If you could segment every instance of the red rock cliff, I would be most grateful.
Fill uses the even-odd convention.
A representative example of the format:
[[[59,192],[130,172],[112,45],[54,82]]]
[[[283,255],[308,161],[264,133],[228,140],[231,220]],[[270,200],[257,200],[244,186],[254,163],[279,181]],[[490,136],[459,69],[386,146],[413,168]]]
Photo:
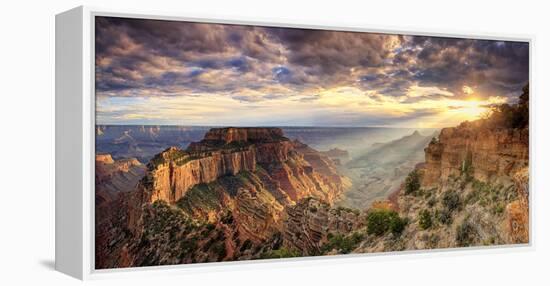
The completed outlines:
[[[278,140],[283,138],[283,133],[282,129],[278,128],[263,128],[259,127],[243,128],[238,128],[231,127],[227,128],[214,128],[207,132],[203,140],[212,141],[222,141],[226,144],[239,141],[244,142],[269,141]]]
[[[215,128],[206,133],[202,141],[191,144],[186,151],[173,147],[166,150],[154,158],[149,166],[149,172],[147,176],[147,190],[150,195],[150,202],[161,200],[171,203],[175,203],[181,198],[193,187],[202,183],[210,183],[223,176],[236,175],[240,172],[247,171],[254,172],[259,164],[264,167],[270,172],[271,179],[275,180],[282,192],[291,199],[295,201],[308,196],[316,196],[330,203],[341,193],[346,186],[344,179],[338,175],[335,168],[327,158],[311,148],[304,148],[303,143],[298,146],[283,136],[282,130],[278,128]]]
[[[423,186],[433,186],[442,182],[446,182],[449,176],[453,175],[457,176],[471,167],[473,177],[484,182],[500,176],[512,176],[518,171],[528,166],[529,154],[529,132],[527,128],[521,129],[490,129],[483,127],[480,121],[462,123],[457,127],[442,129],[438,140],[429,144],[425,151],[426,162],[422,182]]]

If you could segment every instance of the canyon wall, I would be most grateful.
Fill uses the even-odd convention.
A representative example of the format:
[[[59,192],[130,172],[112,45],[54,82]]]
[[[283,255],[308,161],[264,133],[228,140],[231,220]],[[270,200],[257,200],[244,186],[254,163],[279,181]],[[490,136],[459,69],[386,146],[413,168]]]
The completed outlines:
[[[434,186],[446,182],[450,176],[459,176],[464,172],[470,172],[473,177],[481,181],[486,181],[503,176],[511,176],[528,165],[529,155],[529,133],[528,128],[520,129],[490,129],[483,126],[481,120],[472,122],[465,122],[456,127],[442,129],[438,140],[431,142],[425,150],[425,156],[426,162],[423,175],[422,185],[428,187]]]
[[[486,197],[492,196],[493,205],[491,223],[498,231],[493,232],[499,235],[500,243],[529,243],[529,131],[528,126],[524,128],[488,128],[482,120],[472,122],[465,122],[456,127],[442,129],[438,140],[432,141],[425,150],[426,163],[420,168],[422,176],[422,188],[435,190],[448,189],[458,193],[465,200],[471,202],[473,198],[484,192]],[[492,200],[482,199],[483,208],[478,207],[486,212],[485,207]],[[457,181],[463,180],[461,186],[450,187]],[[472,218],[476,210],[473,206],[469,211]],[[508,193],[497,201],[494,200],[504,193]],[[484,213],[484,219],[488,220],[489,215]],[[474,221],[476,226],[482,223]],[[504,212],[503,217],[497,214]]]
[[[331,204],[347,185],[346,181],[337,172],[335,167],[329,158],[310,148],[298,142],[292,142],[283,136],[281,129],[277,128],[224,128],[208,131],[202,141],[192,143],[186,151],[172,147],[157,155],[149,165],[149,173],[147,174],[145,188],[150,197],[150,202],[161,200],[171,203],[177,202],[194,186],[211,183],[224,176],[234,176],[242,172],[255,172],[259,166],[269,171],[269,176],[274,180],[279,193],[283,192],[294,201],[309,196],[320,197]]]
[[[286,214],[286,208],[294,205],[304,198],[314,198],[323,205],[331,206],[349,184],[345,177],[340,176],[331,160],[327,157],[299,142],[293,142],[283,136],[279,128],[229,128],[224,129],[213,129],[205,135],[203,140],[193,143],[185,150],[175,147],[169,148],[153,157],[147,166],[147,171],[133,191],[120,194],[117,199],[100,208],[96,217],[96,266],[100,268],[181,263],[215,261],[258,258],[260,254],[280,245],[285,225],[283,219]],[[112,164],[109,157],[100,157],[108,164]],[[170,237],[164,236],[165,232],[173,233]],[[335,224],[331,218],[329,225]]]
[[[244,150],[236,150],[216,151],[199,155],[195,158],[191,158],[190,154],[180,158],[174,159],[169,159],[177,153],[182,151],[174,147],[170,148],[159,155],[167,159],[163,163],[150,166],[150,171],[148,175],[148,180],[151,184],[150,195],[150,201],[162,200],[170,203],[174,203],[184,196],[189,189],[196,185],[203,183],[210,183],[216,180],[220,177],[228,175],[235,175],[242,171],[254,171],[257,163],[255,150],[253,146],[250,146]]]

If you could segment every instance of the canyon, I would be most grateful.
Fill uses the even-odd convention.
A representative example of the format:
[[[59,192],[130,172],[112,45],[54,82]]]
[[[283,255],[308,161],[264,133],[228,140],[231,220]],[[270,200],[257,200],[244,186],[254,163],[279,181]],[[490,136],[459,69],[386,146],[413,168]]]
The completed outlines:
[[[492,245],[529,243],[529,127],[514,128],[489,126],[485,119],[461,124],[427,136],[415,132],[400,139],[373,145],[366,154],[352,158],[345,150],[333,148],[322,153],[300,141],[287,138],[281,128],[212,128],[199,140],[190,142],[184,150],[178,146],[168,147],[151,158],[146,165],[133,158],[115,159],[108,154],[97,154],[96,162],[96,268],[126,267],[322,255],[328,255]],[[364,186],[363,194],[356,186]],[[416,180],[414,189],[408,186]],[[355,200],[356,204],[349,204],[350,198]],[[353,185],[364,181],[366,185]]]
[[[157,238],[152,239],[152,233],[161,236],[160,229],[149,229],[158,216],[170,216],[179,230],[194,237],[198,244],[205,243],[205,237],[198,239],[199,234],[204,231],[215,233],[219,237],[210,245],[203,246],[202,254],[190,252],[184,257],[162,258],[168,261],[213,261],[252,258],[270,250],[262,249],[271,244],[280,245],[286,215],[285,208],[293,205],[306,198],[314,198],[331,206],[349,186],[349,180],[338,173],[331,159],[302,143],[285,138],[280,128],[214,128],[207,132],[201,141],[191,143],[186,150],[175,147],[170,147],[153,157],[147,165],[147,171],[133,191],[122,194],[109,204],[101,208],[102,215],[97,216],[96,247],[110,250],[96,254],[96,266],[102,268],[132,266],[162,260],[160,256],[166,256]],[[157,253],[154,257],[149,253],[147,260],[142,260],[144,248]]]

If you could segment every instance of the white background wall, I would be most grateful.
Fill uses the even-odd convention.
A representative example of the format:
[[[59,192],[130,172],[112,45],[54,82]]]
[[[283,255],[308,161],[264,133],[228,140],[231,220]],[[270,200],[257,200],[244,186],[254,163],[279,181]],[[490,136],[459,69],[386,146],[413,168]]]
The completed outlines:
[[[549,234],[550,207],[549,186],[550,171],[548,146],[550,146],[547,124],[550,120],[549,88],[550,70],[550,7],[543,1],[427,1],[351,1],[341,0],[307,2],[295,0],[259,1],[222,0],[170,1],[165,0],[143,1],[138,0],[30,1],[21,0],[2,3],[0,22],[0,213],[0,284],[5,285],[72,285],[80,282],[52,270],[54,259],[54,14],[82,4],[102,7],[135,9],[154,12],[181,11],[182,15],[238,18],[245,17],[250,20],[302,23],[341,26],[383,27],[403,30],[422,29],[461,33],[527,34],[536,36],[533,57],[532,98],[536,103],[533,111],[536,118],[530,129],[534,136],[532,161],[534,165],[534,248],[530,250],[494,250],[480,254],[476,252],[461,252],[367,258],[250,266],[226,267],[221,271],[163,276],[144,274],[124,280],[100,281],[99,285],[152,285],[183,283],[190,285],[225,285],[235,283],[242,285],[374,285],[408,284],[441,285],[521,285],[544,284],[549,282],[550,241]]]

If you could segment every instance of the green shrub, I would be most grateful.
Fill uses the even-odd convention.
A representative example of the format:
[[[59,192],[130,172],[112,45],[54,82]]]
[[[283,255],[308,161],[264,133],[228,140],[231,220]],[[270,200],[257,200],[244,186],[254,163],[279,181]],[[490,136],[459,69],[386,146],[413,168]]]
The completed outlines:
[[[437,211],[436,217],[440,223],[447,225],[450,225],[452,222],[452,212],[448,209],[443,209]]]
[[[400,235],[404,229],[407,223],[407,219],[400,218],[396,211],[389,210],[374,210],[369,213],[367,219],[367,234],[373,234],[379,236],[384,234],[390,230],[394,235]]]
[[[457,226],[456,235],[456,241],[458,246],[464,247],[469,246],[474,243],[474,242],[478,235],[476,230],[474,226],[470,223],[466,221],[464,221],[461,225]]]
[[[422,210],[419,214],[419,226],[424,230],[428,229],[431,227],[432,227],[433,222],[432,221],[432,215],[430,211],[426,210]]]
[[[225,248],[225,243],[221,242],[217,243],[212,246],[212,251],[218,256],[218,260],[220,260],[224,259],[227,254],[227,252]]]
[[[243,243],[240,248],[241,253],[242,252],[248,249],[250,249],[253,245],[252,241],[250,239],[246,239]]]
[[[473,180],[473,176],[474,170],[472,162],[472,152],[470,151],[469,150],[465,158],[462,163],[461,174],[464,178],[462,188],[464,188],[465,184]]]
[[[195,237],[191,237],[193,238],[184,239],[180,241],[180,246],[179,248],[180,252],[179,256],[182,260],[184,258],[188,255],[194,252],[198,247],[197,238]]]
[[[408,224],[408,220],[405,218],[396,217],[390,221],[390,225],[389,229],[392,234],[396,237],[400,236],[404,230],[407,224]]]
[[[405,194],[407,194],[407,195],[416,193],[420,188],[421,184],[420,183],[420,174],[417,170],[413,170],[407,177],[405,183]]]
[[[432,197],[432,199],[431,197],[428,201],[428,205],[430,208],[434,206],[436,203],[436,199]]]
[[[453,191],[448,191],[443,194],[442,203],[445,207],[445,208],[451,212],[459,208],[460,206],[460,197],[457,192]]]
[[[346,236],[339,234],[334,235],[329,233],[328,237],[328,241],[322,248],[322,252],[326,253],[327,252],[334,249],[339,251],[341,253],[346,254],[351,252],[363,239],[363,235],[355,231],[352,235]]]
[[[261,255],[261,258],[267,259],[274,258],[284,258],[299,257],[300,253],[299,252],[295,250],[282,247],[282,248],[275,250],[270,251]]]
[[[493,209],[494,214],[502,214],[504,212],[504,208],[505,209],[503,204],[501,203],[499,203],[495,205]]]

